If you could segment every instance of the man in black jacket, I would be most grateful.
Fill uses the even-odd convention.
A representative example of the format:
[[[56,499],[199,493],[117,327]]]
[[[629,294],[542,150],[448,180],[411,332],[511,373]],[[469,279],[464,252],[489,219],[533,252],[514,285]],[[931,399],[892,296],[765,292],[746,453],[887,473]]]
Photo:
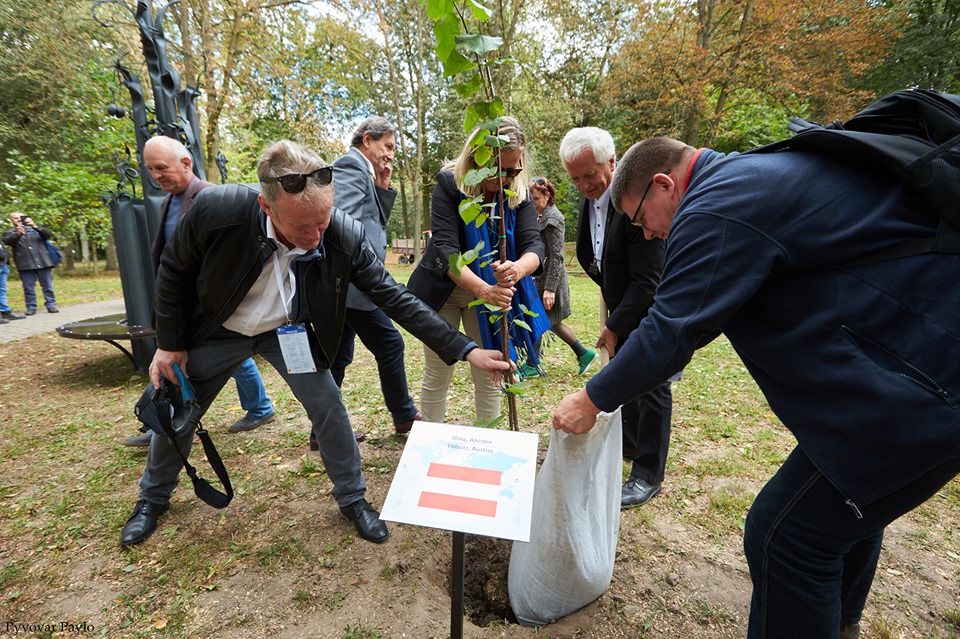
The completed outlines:
[[[571,179],[583,196],[577,230],[576,253],[581,266],[598,285],[609,312],[597,342],[613,357],[640,322],[653,302],[653,298],[663,268],[664,242],[658,239],[647,240],[640,228],[632,226],[627,218],[616,214],[610,199],[610,189],[616,160],[613,137],[606,131],[593,127],[574,128],[565,135],[560,147],[560,157]],[[641,506],[660,492],[664,476],[669,443],[672,400],[669,381],[650,392],[622,406],[623,458],[632,462],[631,473],[621,492],[621,508]]]
[[[51,313],[58,313],[53,286],[52,270],[55,265],[46,245],[46,241],[52,237],[52,232],[42,226],[37,225],[30,217],[19,212],[12,212],[9,217],[14,227],[3,233],[2,242],[12,247],[14,259],[23,287],[26,310],[26,315],[34,315],[37,309],[36,286],[39,279],[47,311]]]
[[[157,277],[155,315],[158,349],[149,370],[152,383],[158,388],[161,376],[175,381],[174,362],[189,375],[201,409],[205,411],[240,362],[256,353],[261,355],[277,370],[308,413],[341,515],[353,521],[362,538],[383,543],[389,534],[377,511],[366,501],[359,452],[341,396],[329,370],[343,333],[347,287],[352,282],[405,328],[451,362],[460,359],[491,372],[491,382],[499,383],[499,371],[510,367],[496,351],[481,350],[391,278],[373,252],[359,223],[332,207],[332,171],[315,152],[285,139],[272,145],[261,154],[257,169],[262,189],[240,185],[210,187],[201,192],[177,226],[173,241],[164,249]],[[121,546],[143,542],[156,528],[157,519],[166,509],[183,465],[171,440],[153,436],[140,486],[140,499],[121,533]],[[194,433],[190,432],[177,439],[181,450],[189,452]]]

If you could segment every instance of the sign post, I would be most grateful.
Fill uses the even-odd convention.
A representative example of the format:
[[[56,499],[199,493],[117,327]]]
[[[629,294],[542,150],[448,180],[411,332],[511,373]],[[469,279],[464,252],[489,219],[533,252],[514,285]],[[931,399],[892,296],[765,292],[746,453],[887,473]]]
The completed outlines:
[[[404,449],[381,512],[381,519],[453,531],[451,587],[451,639],[461,639],[463,635],[465,553],[465,533],[528,542],[530,537],[538,439],[537,434],[416,421]]]

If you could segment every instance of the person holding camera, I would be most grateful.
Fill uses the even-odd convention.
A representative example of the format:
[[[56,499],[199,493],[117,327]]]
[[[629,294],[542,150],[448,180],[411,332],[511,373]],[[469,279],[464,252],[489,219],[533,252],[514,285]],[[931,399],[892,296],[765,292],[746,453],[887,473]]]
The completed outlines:
[[[193,161],[189,151],[179,140],[161,135],[148,139],[143,148],[144,169],[148,171],[161,190],[167,194],[162,203],[159,229],[152,244],[151,255],[155,273],[159,268],[161,256],[167,244],[172,238],[177,224],[182,214],[188,210],[197,194],[213,184],[198,178],[193,172]],[[245,415],[228,427],[228,432],[240,432],[249,431],[272,421],[275,417],[272,400],[267,393],[256,363],[252,358],[247,358],[233,374],[239,400]],[[123,439],[123,445],[132,447],[149,446],[153,431],[147,430],[141,434]]]
[[[14,260],[23,286],[26,315],[34,315],[37,309],[36,284],[39,279],[47,311],[51,313],[58,313],[53,286],[52,271],[55,264],[47,249],[45,242],[52,237],[52,232],[45,228],[36,224],[30,217],[19,212],[12,212],[9,217],[14,227],[5,232],[2,237],[3,243],[12,247]],[[7,313],[2,315],[9,320]]]

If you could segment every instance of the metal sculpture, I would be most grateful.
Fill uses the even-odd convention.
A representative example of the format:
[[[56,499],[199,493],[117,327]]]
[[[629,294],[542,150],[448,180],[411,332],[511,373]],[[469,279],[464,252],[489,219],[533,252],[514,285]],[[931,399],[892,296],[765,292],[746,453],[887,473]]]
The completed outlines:
[[[131,100],[130,116],[135,126],[137,164],[143,168],[143,148],[146,141],[157,134],[180,140],[191,154],[194,173],[201,179],[205,179],[203,156],[199,143],[199,123],[195,102],[200,93],[196,87],[180,88],[180,74],[167,60],[167,43],[162,24],[166,10],[180,0],[176,0],[162,7],[153,19],[148,2],[139,0],[134,8],[119,0],[97,0],[91,9],[94,19],[108,29],[116,26],[114,22],[101,20],[97,10],[110,5],[119,6],[132,16],[139,31],[143,56],[149,77],[153,102],[152,115],[141,79],[118,60],[115,65],[119,83],[128,89]],[[151,326],[153,316],[154,270],[151,260],[151,245],[159,229],[162,201],[166,195],[151,178],[148,171],[140,171],[143,199],[138,199],[124,189],[124,180],[130,177],[125,167],[117,192],[106,198],[110,209],[123,289],[128,326]],[[134,359],[138,368],[146,370],[156,348],[155,339],[134,342]],[[117,105],[109,105],[108,113],[116,117],[126,117],[126,110]],[[225,158],[221,167],[222,180],[226,181]]]

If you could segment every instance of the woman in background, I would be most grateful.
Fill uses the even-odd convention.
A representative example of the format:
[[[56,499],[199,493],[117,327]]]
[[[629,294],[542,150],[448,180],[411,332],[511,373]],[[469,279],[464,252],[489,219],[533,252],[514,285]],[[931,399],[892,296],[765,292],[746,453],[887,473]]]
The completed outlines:
[[[537,290],[542,299],[543,305],[552,331],[571,348],[578,362],[579,369],[578,374],[584,374],[597,358],[597,353],[594,349],[583,347],[577,339],[572,329],[561,322],[571,315],[569,286],[567,280],[564,256],[565,223],[563,216],[555,204],[556,191],[554,186],[547,178],[538,177],[531,180],[529,186],[531,197],[538,215],[539,230],[545,245],[545,260],[543,272],[534,279]],[[528,361],[520,368],[521,376],[530,377],[541,374],[538,368],[531,366]]]

